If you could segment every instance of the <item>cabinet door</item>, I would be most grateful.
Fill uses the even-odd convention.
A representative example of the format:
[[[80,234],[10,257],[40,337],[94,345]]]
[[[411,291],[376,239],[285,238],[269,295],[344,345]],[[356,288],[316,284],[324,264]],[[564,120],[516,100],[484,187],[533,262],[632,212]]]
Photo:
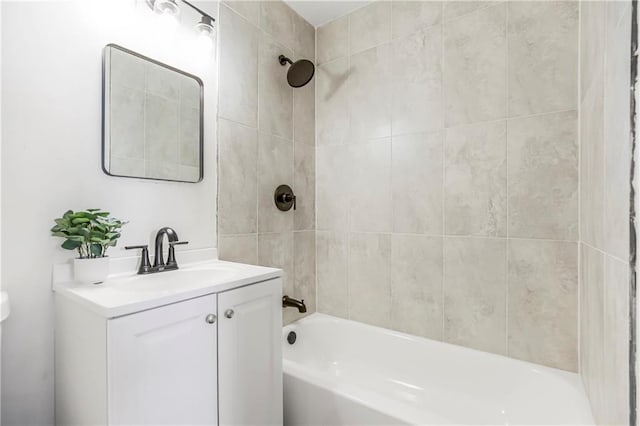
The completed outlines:
[[[276,279],[218,294],[219,330],[218,342],[219,360],[219,413],[220,425],[242,425],[247,426],[282,425],[282,367],[281,344],[282,323],[281,280]]]
[[[134,314],[108,321],[108,365],[109,425],[217,425],[217,368],[216,333],[217,323],[211,315],[216,314],[216,295],[210,295]]]

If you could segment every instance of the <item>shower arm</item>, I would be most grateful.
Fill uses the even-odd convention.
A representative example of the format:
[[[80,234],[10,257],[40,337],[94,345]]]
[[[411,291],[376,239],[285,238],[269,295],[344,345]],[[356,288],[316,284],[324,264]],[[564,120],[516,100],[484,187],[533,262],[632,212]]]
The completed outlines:
[[[279,63],[283,66],[285,66],[287,63],[291,65],[294,63],[289,58],[283,55],[280,55],[278,59],[279,59]]]

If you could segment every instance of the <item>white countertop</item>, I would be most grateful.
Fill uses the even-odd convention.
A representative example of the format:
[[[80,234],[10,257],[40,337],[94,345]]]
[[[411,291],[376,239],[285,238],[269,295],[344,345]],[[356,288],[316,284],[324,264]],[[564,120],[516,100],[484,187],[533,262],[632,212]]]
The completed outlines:
[[[111,276],[102,284],[80,284],[69,281],[53,282],[54,292],[78,302],[104,318],[112,318],[209,294],[221,292],[246,285],[281,277],[283,271],[279,269],[215,260],[182,265],[179,270],[143,275],[129,273]]]

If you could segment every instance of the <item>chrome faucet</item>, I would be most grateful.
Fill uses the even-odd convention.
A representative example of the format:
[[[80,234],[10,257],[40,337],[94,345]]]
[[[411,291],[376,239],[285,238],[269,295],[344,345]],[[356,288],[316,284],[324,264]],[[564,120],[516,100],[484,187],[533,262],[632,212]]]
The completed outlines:
[[[299,313],[306,313],[307,311],[306,304],[305,306],[304,300],[298,300],[290,297],[286,295],[285,294],[282,298],[282,304],[283,308],[289,307],[293,307],[297,308]]]
[[[142,249],[142,257],[139,269],[137,274],[147,274],[179,269],[175,256],[175,245],[188,244],[188,241],[179,241],[176,231],[169,227],[164,227],[157,231],[155,239],[155,246],[154,263],[152,267],[149,260],[148,245],[126,246],[125,249]],[[168,257],[166,263],[163,257],[163,242],[165,234],[167,236],[169,245]]]

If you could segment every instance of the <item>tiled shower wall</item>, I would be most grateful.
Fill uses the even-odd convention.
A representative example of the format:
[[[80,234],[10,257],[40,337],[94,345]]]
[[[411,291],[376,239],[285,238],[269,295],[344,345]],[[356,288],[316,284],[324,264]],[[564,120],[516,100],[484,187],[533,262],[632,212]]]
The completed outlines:
[[[629,113],[631,14],[631,2],[581,2],[581,9],[581,159],[581,328],[581,374],[590,399],[593,412],[598,424],[629,424],[629,261],[630,124]]]
[[[318,311],[572,371],[578,370],[578,246],[579,232],[578,69],[579,6],[577,2],[379,2],[373,3],[317,29],[316,155]]]
[[[220,4],[219,137],[219,205],[218,216],[219,252],[222,259],[283,268],[283,294],[305,299],[309,313],[315,311],[315,119],[314,82],[294,91],[286,82],[287,68],[279,65],[278,56],[283,54],[295,60],[301,58],[315,60],[315,29],[280,1],[256,2],[235,1]],[[280,184],[290,184],[297,196],[297,211],[281,212],[274,206],[273,193]],[[285,309],[285,323],[295,319],[299,316],[294,309]]]

